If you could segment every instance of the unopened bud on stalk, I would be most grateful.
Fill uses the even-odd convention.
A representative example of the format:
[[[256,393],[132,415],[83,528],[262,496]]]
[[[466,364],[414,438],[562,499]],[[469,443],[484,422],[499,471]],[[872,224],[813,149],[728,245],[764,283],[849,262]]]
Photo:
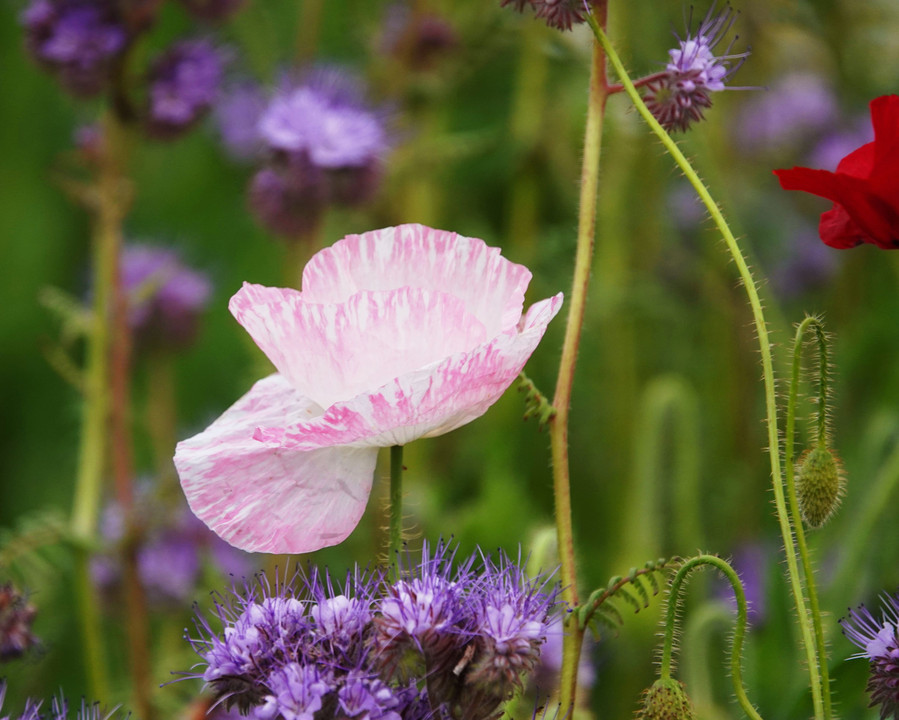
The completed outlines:
[[[695,716],[691,702],[682,683],[672,678],[659,678],[644,694],[644,705],[637,713],[638,720],[693,720]]]
[[[845,487],[845,475],[840,461],[833,452],[825,447],[816,447],[802,455],[797,464],[796,471],[797,482],[796,487],[800,511],[804,521],[811,528],[820,527],[829,520],[839,506]]]

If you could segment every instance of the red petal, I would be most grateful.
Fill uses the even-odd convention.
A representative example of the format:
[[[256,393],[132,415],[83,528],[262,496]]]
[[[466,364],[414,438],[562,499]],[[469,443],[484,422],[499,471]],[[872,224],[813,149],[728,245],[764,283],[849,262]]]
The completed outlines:
[[[874,169],[876,160],[875,142],[871,142],[864,145],[842,158],[837,167],[837,173],[840,173],[859,178],[868,178]]]
[[[859,245],[866,241],[867,237],[852,220],[844,208],[838,204],[834,204],[833,208],[821,215],[819,226],[819,234],[822,240],[826,245],[839,249],[848,249]]]

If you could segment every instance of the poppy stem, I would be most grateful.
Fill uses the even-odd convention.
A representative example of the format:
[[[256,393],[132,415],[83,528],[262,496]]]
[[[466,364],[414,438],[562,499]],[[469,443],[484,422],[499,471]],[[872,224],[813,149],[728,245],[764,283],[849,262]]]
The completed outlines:
[[[583,325],[594,249],[601,145],[607,90],[605,53],[599,42],[594,42],[593,48],[582,164],[577,241],[572,289],[568,299],[568,315],[553,403],[555,414],[549,419],[554,489],[554,500],[562,592],[562,599],[571,611],[579,606],[572,521],[568,435],[569,414],[577,357]],[[577,613],[571,612],[566,616],[559,694],[562,714],[566,716],[575,703],[577,686],[577,672],[584,632],[577,622]],[[592,11],[602,24],[606,23],[607,9],[606,0],[593,0]]]
[[[606,51],[608,57],[633,104],[693,186],[716,225],[733,259],[748,297],[761,354],[765,394],[770,465],[776,512],[783,540],[788,571],[788,577],[796,608],[802,641],[806,656],[815,717],[825,718],[817,646],[812,635],[812,627],[798,566],[792,526],[786,503],[777,415],[777,400],[771,346],[766,322],[757,286],[740,247],[717,204],[692,166],[679,147],[649,111],[630,79],[620,59],[602,29],[592,17],[587,18],[598,41]]]
[[[389,538],[388,556],[392,562],[398,561],[398,555],[402,542],[402,508],[403,494],[402,490],[403,446],[398,445],[390,447],[390,485]]]

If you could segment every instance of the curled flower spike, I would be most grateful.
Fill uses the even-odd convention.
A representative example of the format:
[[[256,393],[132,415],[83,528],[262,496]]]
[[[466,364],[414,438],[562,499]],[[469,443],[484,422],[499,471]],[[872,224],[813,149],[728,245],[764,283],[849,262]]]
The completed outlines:
[[[369,497],[378,449],[446,433],[482,415],[514,380],[562,304],[561,294],[537,303],[522,316],[523,295],[532,274],[525,267],[509,262],[482,241],[412,224],[350,236],[314,256],[303,272],[302,291],[246,284],[231,300],[230,309],[279,371],[264,379],[201,434],[179,444],[174,458],[191,510],[226,541],[245,550],[278,553],[308,552],[343,541],[357,525]]]
[[[896,168],[899,163],[899,95],[878,97],[869,104],[874,132],[874,141],[863,145],[844,157],[839,163],[836,172],[799,167],[774,171],[784,189],[804,191],[833,201],[833,207],[821,215],[818,232],[824,244],[844,250],[867,242],[883,249],[899,249],[899,185],[896,181]]]
[[[871,701],[869,707],[880,706],[880,718],[884,720],[889,717],[895,717],[899,711],[899,600],[894,596],[884,596],[885,606],[879,621],[864,605],[849,611],[849,616],[840,620],[844,635],[863,651],[852,657],[869,659],[871,673],[867,686]]]
[[[750,51],[732,54],[733,40],[722,55],[714,55],[714,50],[730,30],[736,20],[737,13],[728,5],[718,14],[714,3],[693,35],[689,30],[684,40],[678,39],[678,47],[669,51],[670,59],[665,70],[647,81],[645,85],[647,91],[643,98],[648,108],[666,130],[685,131],[692,123],[703,119],[705,110],[712,106],[711,93],[724,90],[726,81],[742,65]]]

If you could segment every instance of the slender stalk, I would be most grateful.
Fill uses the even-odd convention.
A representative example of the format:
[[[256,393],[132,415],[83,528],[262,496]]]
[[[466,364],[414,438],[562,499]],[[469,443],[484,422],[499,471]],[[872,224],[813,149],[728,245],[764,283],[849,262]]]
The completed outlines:
[[[736,598],[738,615],[733,635],[730,657],[730,672],[735,694],[739,703],[748,716],[754,720],[762,719],[748,698],[742,681],[742,647],[745,636],[747,623],[747,604],[744,590],[737,574],[727,562],[716,556],[703,554],[689,559],[682,565],[671,582],[666,614],[662,652],[660,664],[660,679],[670,680],[673,661],[675,632],[681,589],[690,572],[701,565],[710,565],[721,571],[732,585]]]
[[[553,469],[555,512],[561,570],[562,597],[571,609],[579,605],[571,512],[570,477],[568,450],[568,424],[575,369],[583,323],[594,247],[601,141],[607,89],[604,51],[599,43],[594,43],[593,49],[582,167],[577,242],[572,290],[568,298],[568,316],[553,404],[557,413],[550,419],[550,434]],[[574,705],[577,685],[577,668],[584,631],[569,618],[563,642],[563,659],[560,683],[560,701],[563,714]],[[606,19],[606,0],[593,0],[593,11],[604,26]]]
[[[96,697],[108,697],[109,683],[98,612],[99,602],[90,575],[90,555],[89,546],[95,535],[101,497],[107,447],[107,427],[110,405],[109,372],[109,356],[111,345],[112,306],[116,282],[122,222],[127,201],[124,195],[123,171],[125,150],[124,130],[110,112],[104,119],[105,150],[91,198],[93,218],[92,259],[94,271],[91,327],[88,335],[81,437],[72,516],[72,531],[77,544],[75,570],[77,574],[76,585],[86,667],[91,694]]]
[[[113,292],[110,391],[110,432],[112,471],[116,497],[125,517],[125,541],[121,549],[127,623],[130,669],[137,713],[144,720],[152,720],[154,715],[151,699],[151,678],[149,654],[149,635],[147,605],[144,589],[139,576],[137,556],[142,534],[134,507],[133,481],[134,477],[133,444],[131,429],[132,336],[128,320],[128,300],[123,290],[118,261],[115,265]],[[121,248],[121,235],[116,250],[117,257]],[[118,198],[123,205],[128,202],[123,198]]]
[[[716,224],[734,261],[747,294],[760,347],[765,391],[769,454],[776,511],[784,544],[789,580],[796,607],[801,636],[806,656],[815,715],[816,719],[823,717],[823,703],[819,667],[810,621],[798,568],[793,533],[786,505],[777,421],[776,392],[771,349],[767,327],[757,287],[740,248],[723,215],[702,181],[678,146],[654,118],[630,80],[620,59],[599,24],[592,18],[588,18],[594,33],[605,50],[620,79],[637,110],[660,140],[694,188]]]
[[[818,337],[820,360],[820,372],[817,445],[823,448],[826,442],[827,348],[823,327],[816,317],[807,316],[797,328],[793,350],[792,372],[785,425],[784,452],[785,465],[784,472],[791,519],[802,564],[806,591],[808,596],[819,662],[825,719],[830,720],[832,713],[827,653],[816,585],[799,506],[795,484],[794,453],[795,420],[802,350],[805,333],[812,327]]]
[[[311,62],[316,55],[321,26],[324,4],[324,0],[303,0],[299,21],[297,36],[296,56],[299,63]]]
[[[397,445],[390,448],[390,499],[389,522],[389,550],[388,554],[391,562],[396,560],[402,544],[402,511],[403,493],[402,489],[403,451],[403,446]]]

